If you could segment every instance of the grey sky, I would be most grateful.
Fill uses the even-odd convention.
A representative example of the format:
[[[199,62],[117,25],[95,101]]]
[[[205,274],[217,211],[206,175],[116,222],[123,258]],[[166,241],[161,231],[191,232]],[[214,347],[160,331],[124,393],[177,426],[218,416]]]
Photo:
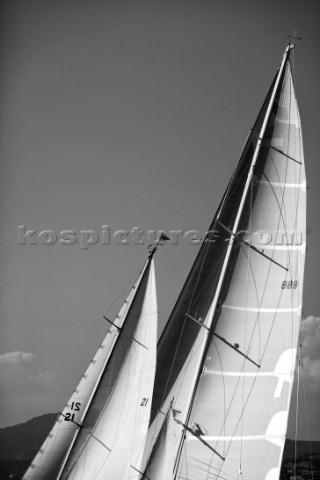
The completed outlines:
[[[77,382],[106,328],[100,318],[146,257],[146,245],[102,245],[101,241],[85,250],[79,245],[18,245],[18,225],[39,232],[48,229],[58,233],[67,229],[76,231],[92,229],[101,233],[102,225],[110,225],[111,232],[138,227],[145,231],[153,229],[205,231],[213,217],[283,53],[287,36],[296,29],[303,38],[295,51],[295,82],[303,129],[308,183],[308,250],[305,279],[304,315],[319,317],[320,226],[319,221],[320,190],[319,157],[320,144],[319,45],[319,1],[309,1],[137,0],[55,0],[8,0],[2,2],[1,99],[1,276],[1,325],[0,364],[5,392],[0,420],[0,426],[18,423],[40,414],[60,410]],[[179,246],[167,245],[155,258],[161,326],[165,323],[198,249],[181,237]],[[314,411],[320,396],[320,388],[310,391],[310,410]],[[313,437],[320,439],[320,430],[313,420]]]

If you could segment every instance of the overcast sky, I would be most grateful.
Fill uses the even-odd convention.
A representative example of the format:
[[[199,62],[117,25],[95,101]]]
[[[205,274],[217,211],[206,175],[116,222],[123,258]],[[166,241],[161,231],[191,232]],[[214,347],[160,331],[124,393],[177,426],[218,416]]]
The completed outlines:
[[[210,224],[286,46],[286,37],[296,29],[303,38],[296,48],[294,63],[296,91],[302,120],[308,185],[308,249],[305,279],[303,339],[303,372],[312,438],[320,440],[319,414],[320,386],[319,215],[320,197],[319,153],[320,149],[320,118],[319,1],[253,0],[103,0],[8,0],[2,2],[1,49],[1,276],[1,321],[0,372],[4,391],[1,402],[0,426],[12,425],[44,413],[60,411],[78,381],[106,329],[102,316],[145,259],[148,240],[146,232],[141,237],[143,245],[137,245],[137,234],[131,234],[129,245],[119,245],[119,230],[174,230],[203,232]],[[199,247],[190,244],[189,237],[180,236],[178,245],[168,245],[157,254],[156,269],[161,327],[166,321]],[[77,243],[42,245],[43,230],[51,230],[59,239],[64,230],[76,231]],[[94,230],[96,243],[87,247],[80,239],[80,230]],[[299,438],[307,438],[303,402],[301,398]],[[36,234],[21,245],[25,230],[34,230]],[[104,225],[110,226],[110,245],[106,245],[108,229]],[[293,437],[294,427],[291,420],[289,434]]]

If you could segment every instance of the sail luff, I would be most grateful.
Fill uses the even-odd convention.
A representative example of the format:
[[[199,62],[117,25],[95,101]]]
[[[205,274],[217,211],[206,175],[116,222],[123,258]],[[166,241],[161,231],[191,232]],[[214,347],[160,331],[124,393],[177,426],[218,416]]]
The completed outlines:
[[[196,391],[198,381],[201,374],[202,367],[204,363],[206,351],[208,347],[208,342],[211,338],[209,335],[212,325],[215,313],[228,266],[230,257],[233,249],[240,220],[251,183],[255,165],[261,148],[263,138],[267,125],[270,114],[279,85],[282,74],[291,49],[294,45],[290,45],[286,48],[273,89],[269,103],[260,132],[258,140],[252,159],[250,168],[234,224],[231,232],[227,250],[224,260],[220,276],[213,300],[206,318],[204,325],[206,328],[206,334],[203,339],[201,347],[201,351],[195,372],[194,378],[190,385],[190,391],[189,398],[187,403],[188,407],[183,423],[188,424]],[[181,433],[181,439],[176,460],[174,474],[173,478],[176,478],[183,446],[186,437],[184,429]]]

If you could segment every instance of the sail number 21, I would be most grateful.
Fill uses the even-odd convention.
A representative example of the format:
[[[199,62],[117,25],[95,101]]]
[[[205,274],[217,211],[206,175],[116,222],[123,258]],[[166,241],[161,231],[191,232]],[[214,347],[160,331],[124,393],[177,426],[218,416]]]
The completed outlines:
[[[283,289],[296,289],[296,288],[298,284],[298,280],[293,280],[295,281],[289,280],[291,281],[283,281],[281,287]]]
[[[80,411],[81,403],[79,402],[72,402],[70,409],[74,411]],[[65,421],[74,421],[75,415],[74,413],[68,412],[67,412],[64,417]]]

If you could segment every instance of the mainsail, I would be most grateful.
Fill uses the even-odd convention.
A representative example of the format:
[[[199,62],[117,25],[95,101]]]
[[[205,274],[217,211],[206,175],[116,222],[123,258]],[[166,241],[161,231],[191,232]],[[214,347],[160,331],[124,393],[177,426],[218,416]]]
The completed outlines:
[[[115,384],[125,356],[133,337],[134,332],[142,317],[145,322],[148,318],[150,325],[144,332],[144,337],[142,341],[151,343],[149,367],[149,389],[153,387],[153,375],[156,337],[157,325],[157,310],[153,262],[152,257],[154,252],[152,252],[139,274],[118,314],[113,321],[107,334],[99,347],[97,352],[64,409],[59,415],[48,436],[24,476],[23,480],[53,480],[59,477],[75,441],[80,431],[82,423],[86,415],[93,416],[91,404],[94,398],[97,405],[98,390],[101,401],[107,402]],[[142,388],[140,394],[145,393]],[[148,424],[149,416],[146,421]]]
[[[178,480],[232,479],[273,480],[278,479],[286,433],[289,406],[294,374],[299,327],[301,314],[305,250],[306,186],[301,127],[294,89],[290,61],[291,43],[286,49],[280,66],[249,136],[236,169],[159,343],[152,418],[146,455],[146,472],[152,471],[155,459],[166,455],[159,448],[165,415],[172,407],[177,413],[174,418],[175,458],[173,470],[168,478]]]

